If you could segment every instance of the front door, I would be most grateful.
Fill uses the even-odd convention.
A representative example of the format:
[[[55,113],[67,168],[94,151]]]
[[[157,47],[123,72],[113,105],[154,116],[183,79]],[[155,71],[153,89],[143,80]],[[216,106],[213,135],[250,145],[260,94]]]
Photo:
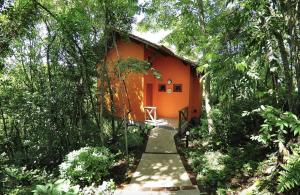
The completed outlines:
[[[153,106],[153,84],[147,84],[146,89],[146,106]]]

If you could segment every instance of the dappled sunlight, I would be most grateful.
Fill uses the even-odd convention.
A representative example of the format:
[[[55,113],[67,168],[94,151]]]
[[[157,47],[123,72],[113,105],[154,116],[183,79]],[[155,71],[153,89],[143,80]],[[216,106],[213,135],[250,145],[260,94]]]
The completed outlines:
[[[189,178],[187,174],[185,173],[184,173],[180,175],[180,179],[183,180],[189,180]]]
[[[138,178],[137,181],[141,181],[149,179],[149,176],[142,176]]]
[[[174,141],[174,136],[176,133],[176,131],[166,129],[157,127],[151,130],[146,150],[147,153],[143,154],[142,159],[136,171],[133,175],[131,183],[137,183],[144,187],[171,187],[178,186],[191,185],[188,174],[186,172],[182,164],[180,157],[177,153],[177,150]]]
[[[157,138],[159,134],[157,133],[159,132],[155,132],[151,133],[149,137],[152,138]]]
[[[146,123],[152,126],[161,127],[169,127],[175,129],[179,128],[178,127],[178,119],[166,118],[159,118],[161,119],[154,120],[150,121],[152,120],[146,121]]]
[[[139,177],[141,175],[140,172],[136,171],[137,172],[134,172],[132,176],[135,177]]]
[[[162,164],[161,163],[157,163],[157,164],[153,166],[153,169],[159,169],[161,165],[162,167]]]
[[[137,183],[144,187],[166,187],[183,186],[192,185],[188,175],[185,170],[183,166],[180,158],[178,154],[143,154],[142,159],[137,169],[135,174],[133,176],[131,183]]]
[[[159,189],[163,188],[174,188],[174,187],[179,189],[184,186],[192,186],[190,178],[183,165],[180,157],[175,146],[174,137],[177,131],[164,128],[157,127],[151,130],[145,153],[143,154],[140,162],[136,170],[133,174],[130,184],[123,190],[123,193],[115,193],[118,194],[126,194],[130,195],[137,194],[170,194],[170,192],[156,191],[151,191],[156,188]],[[193,189],[189,194],[199,194],[198,189]],[[175,194],[187,194],[180,190],[175,192]]]
[[[177,150],[174,141],[174,137],[176,133],[176,131],[174,130],[170,130],[158,127],[152,129],[150,133],[149,138],[146,149],[146,152],[153,153],[177,153]]]

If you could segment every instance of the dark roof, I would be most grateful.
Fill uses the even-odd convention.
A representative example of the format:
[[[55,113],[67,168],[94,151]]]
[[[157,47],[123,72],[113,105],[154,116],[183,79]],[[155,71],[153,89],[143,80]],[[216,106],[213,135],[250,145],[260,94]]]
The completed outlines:
[[[163,45],[159,45],[146,40],[142,38],[135,35],[121,32],[117,30],[114,31],[121,35],[128,35],[129,38],[133,40],[146,45],[162,53],[167,54],[171,56],[173,56],[179,59],[185,63],[195,67],[196,65],[196,63],[190,60],[183,57],[177,55],[169,49]]]

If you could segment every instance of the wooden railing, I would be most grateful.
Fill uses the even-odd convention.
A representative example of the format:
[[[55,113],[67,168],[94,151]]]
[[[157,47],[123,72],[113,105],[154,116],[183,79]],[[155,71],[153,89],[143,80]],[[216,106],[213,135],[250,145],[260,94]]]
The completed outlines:
[[[178,130],[180,135],[184,135],[182,134],[186,131],[185,130],[188,126],[188,107],[186,107],[182,109],[179,112],[179,119]]]
[[[157,111],[156,113],[157,108],[155,107],[144,107],[145,113],[145,121],[156,121],[157,119]]]

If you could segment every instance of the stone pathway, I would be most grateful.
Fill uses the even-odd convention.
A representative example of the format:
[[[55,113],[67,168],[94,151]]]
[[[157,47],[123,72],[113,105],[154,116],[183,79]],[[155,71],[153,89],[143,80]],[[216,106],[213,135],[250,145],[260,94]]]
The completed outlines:
[[[184,195],[199,195],[200,193],[197,186],[193,186],[185,169],[176,148],[174,140],[175,130],[170,130],[166,128],[156,127],[151,130],[145,152],[142,156],[141,160],[137,168],[132,177],[130,184],[120,191],[120,189],[115,192],[115,195],[133,195],[138,194],[165,195],[169,194]]]

